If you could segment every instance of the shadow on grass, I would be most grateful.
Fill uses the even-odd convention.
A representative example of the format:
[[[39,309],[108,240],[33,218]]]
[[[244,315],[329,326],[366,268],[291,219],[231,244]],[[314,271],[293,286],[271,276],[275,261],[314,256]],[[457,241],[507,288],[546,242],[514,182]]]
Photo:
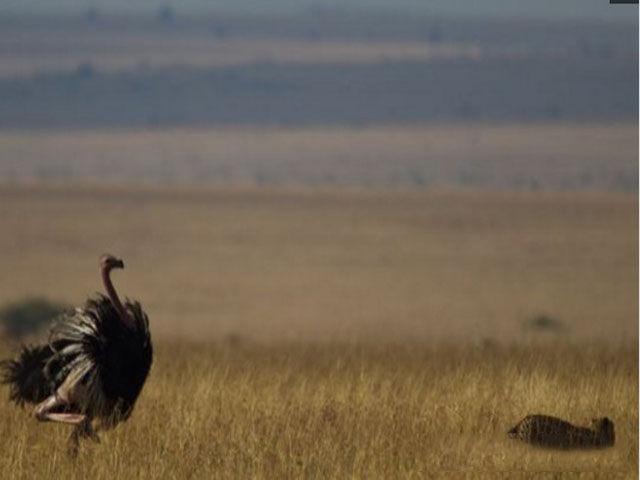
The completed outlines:
[[[51,301],[45,298],[39,297],[31,297],[8,304],[0,309],[0,327],[3,334],[7,337],[13,339],[21,339],[26,336],[37,333],[47,327],[55,317],[71,309],[69,305],[59,302]]]

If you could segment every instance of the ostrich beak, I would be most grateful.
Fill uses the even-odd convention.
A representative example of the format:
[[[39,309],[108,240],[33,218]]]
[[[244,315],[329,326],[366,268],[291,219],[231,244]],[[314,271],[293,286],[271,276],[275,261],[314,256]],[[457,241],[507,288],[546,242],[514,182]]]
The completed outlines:
[[[115,264],[114,262],[114,267],[117,268],[124,269],[124,262],[122,260],[118,260]]]

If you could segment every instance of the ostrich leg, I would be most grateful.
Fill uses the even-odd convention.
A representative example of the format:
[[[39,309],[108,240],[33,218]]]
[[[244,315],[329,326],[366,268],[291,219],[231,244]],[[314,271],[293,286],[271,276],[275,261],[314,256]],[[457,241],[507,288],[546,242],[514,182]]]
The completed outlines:
[[[78,425],[85,421],[88,417],[84,414],[78,413],[63,413],[53,412],[51,411],[61,406],[70,406],[75,393],[79,386],[81,379],[89,368],[85,368],[71,373],[54,393],[35,407],[35,417],[40,421],[51,421]]]
[[[52,421],[76,425],[69,438],[68,454],[73,458],[78,455],[80,439],[89,438],[96,442],[99,442],[99,438],[92,426],[91,422],[91,418],[84,414],[72,413],[56,413],[49,411],[60,406],[68,405],[68,402],[59,396],[57,392],[52,395],[38,405],[35,412],[36,418],[41,421]]]
[[[76,425],[69,439],[68,454],[74,458],[77,456],[79,449],[80,439],[89,438],[99,444],[99,438],[92,426],[90,418],[87,417]]]
[[[68,405],[68,401],[64,399],[57,392],[52,395],[36,406],[34,414],[39,421],[50,421],[66,423],[78,425],[86,419],[86,415],[77,413],[57,413],[50,411],[60,406],[64,406]]]

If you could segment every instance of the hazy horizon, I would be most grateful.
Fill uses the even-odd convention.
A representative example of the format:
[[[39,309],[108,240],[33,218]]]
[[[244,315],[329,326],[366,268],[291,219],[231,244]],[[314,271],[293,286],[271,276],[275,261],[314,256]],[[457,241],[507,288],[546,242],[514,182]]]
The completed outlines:
[[[152,2],[145,0],[97,0],[90,2],[79,0],[59,0],[54,3],[41,0],[20,1],[12,0],[4,2],[0,5],[0,14],[56,14],[65,15],[81,13],[91,9],[107,14],[121,13],[154,14],[163,7],[171,7],[177,14],[190,15],[225,12],[246,14],[250,13],[263,14],[295,14],[311,10],[320,11],[324,9],[380,9],[398,11],[410,11],[421,14],[458,17],[533,18],[548,20],[595,20],[632,22],[637,23],[638,13],[637,5],[612,5],[600,0],[566,0],[559,2],[548,0],[540,0],[536,2],[515,2],[504,0],[489,0],[476,4],[458,0],[433,0],[426,2],[419,0],[397,0],[391,8],[387,2],[380,0],[273,0],[267,5],[249,0],[220,0],[216,2],[210,2],[203,0],[185,0],[181,2],[162,1]]]

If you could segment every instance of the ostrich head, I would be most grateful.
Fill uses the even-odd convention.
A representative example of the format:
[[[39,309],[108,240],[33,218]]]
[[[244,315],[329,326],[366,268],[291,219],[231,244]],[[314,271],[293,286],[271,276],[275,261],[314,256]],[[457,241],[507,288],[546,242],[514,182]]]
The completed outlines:
[[[124,262],[120,259],[117,258],[110,254],[105,254],[100,257],[100,266],[102,270],[108,272],[115,268],[124,269]]]
[[[133,321],[131,317],[120,300],[111,280],[110,273],[112,269],[124,269],[124,262],[110,254],[105,254],[100,257],[100,266],[103,283],[107,294],[113,305],[119,314],[121,321],[130,326]]]

